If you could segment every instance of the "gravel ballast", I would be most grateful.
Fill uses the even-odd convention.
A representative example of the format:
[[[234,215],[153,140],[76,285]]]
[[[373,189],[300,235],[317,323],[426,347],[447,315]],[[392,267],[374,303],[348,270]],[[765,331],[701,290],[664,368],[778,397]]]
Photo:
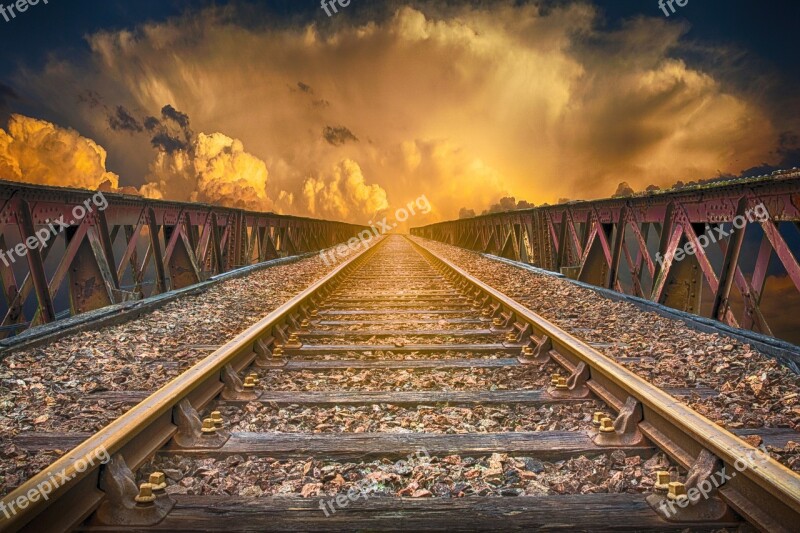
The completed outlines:
[[[22,432],[92,432],[100,429],[125,412],[131,405],[112,407],[77,401],[89,393],[105,391],[154,391],[284,303],[335,268],[316,255],[296,262],[274,266],[219,283],[201,294],[182,297],[128,322],[75,334],[42,346],[18,351],[7,355],[0,364],[0,494],[5,494],[51,463],[64,452],[30,454],[13,445],[12,438]]]
[[[599,350],[658,387],[707,387],[720,392],[716,397],[694,397],[683,399],[692,407],[724,428],[791,428],[797,430],[800,425],[800,378],[775,360],[748,345],[721,334],[700,332],[689,327],[686,323],[643,310],[629,302],[611,300],[592,290],[577,285],[565,279],[538,273],[495,260],[474,252],[433,241],[412,237],[417,242],[519,302],[584,342],[609,345]],[[777,458],[795,470],[800,470],[800,455],[794,441],[785,448],[771,450]],[[645,359],[637,361],[622,359],[632,357]]]
[[[501,497],[599,493],[639,493],[651,491],[656,470],[671,470],[674,480],[680,479],[678,473],[661,452],[647,460],[618,450],[592,458],[580,456],[565,461],[545,462],[529,457],[516,457],[498,453],[476,458],[454,455],[438,457],[419,452],[401,460],[382,459],[378,461],[353,463],[322,461],[311,458],[303,461],[237,456],[230,457],[225,460],[195,459],[181,456],[157,457],[140,470],[139,479],[144,482],[152,471],[161,471],[167,475],[167,493],[198,495],[234,495],[250,497],[288,496],[325,498],[354,489],[378,496],[457,498],[475,496]]]

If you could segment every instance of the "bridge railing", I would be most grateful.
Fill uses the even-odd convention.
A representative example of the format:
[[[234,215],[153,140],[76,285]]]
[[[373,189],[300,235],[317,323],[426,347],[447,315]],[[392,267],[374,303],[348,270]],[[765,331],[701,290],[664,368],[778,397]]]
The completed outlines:
[[[151,200],[129,195],[23,184],[0,181],[0,281],[2,288],[0,339],[30,327],[131,299],[138,299],[189,286],[236,268],[282,257],[317,251],[347,240],[364,227],[343,223],[248,211],[202,204]]]
[[[575,202],[450,221],[412,229],[411,234],[480,252],[491,254],[559,272],[581,281],[655,301],[677,309],[717,319],[731,325],[800,342],[797,321],[785,320],[792,304],[798,307],[794,312],[800,312],[800,267],[796,256],[800,246],[800,172],[795,170],[759,177],[604,200]],[[768,276],[774,286],[767,302]],[[773,321],[781,331],[773,332]]]

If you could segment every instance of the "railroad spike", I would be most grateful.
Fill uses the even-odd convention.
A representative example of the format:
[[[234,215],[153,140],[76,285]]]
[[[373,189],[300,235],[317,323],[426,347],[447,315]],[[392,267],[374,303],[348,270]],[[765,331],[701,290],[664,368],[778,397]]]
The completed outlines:
[[[166,475],[162,472],[152,472],[149,477],[149,482],[152,486],[152,489],[157,495],[165,490],[167,485],[166,480]]]
[[[601,420],[600,430],[594,438],[594,442],[601,446],[610,446],[614,447],[625,446],[636,446],[644,443],[644,437],[638,428],[638,424],[643,420],[643,411],[641,403],[632,397],[628,397],[626,402],[613,422],[613,430],[606,424],[607,418]]]
[[[121,454],[115,454],[102,470],[98,487],[105,493],[102,502],[90,520],[91,526],[142,527],[154,526],[163,520],[176,504],[163,489],[160,477],[154,477],[155,473],[150,476],[151,480],[160,481],[155,487],[151,482],[144,483],[137,487],[134,475]]]
[[[221,398],[230,401],[251,401],[258,398],[261,394],[254,390],[255,385],[251,378],[245,383],[238,375],[231,365],[229,364],[222,368],[222,382],[226,385],[221,394]]]
[[[725,467],[722,461],[708,450],[703,448],[690,468],[685,481],[669,481],[670,477],[669,472],[657,472],[658,480],[654,486],[655,492],[646,498],[649,505],[664,519],[672,523],[735,522],[736,514],[719,496],[718,479],[725,476]]]
[[[134,499],[135,502],[140,505],[145,505],[149,506],[155,503],[156,497],[153,491],[153,485],[149,483],[141,483],[139,487],[139,493]]]
[[[496,332],[505,331],[510,327],[513,322],[515,318],[513,311],[508,313],[501,312],[498,317],[495,317],[493,321],[492,331]]]
[[[543,335],[534,349],[528,354],[524,349],[521,355],[518,359],[520,363],[527,364],[545,364],[551,361],[550,351],[554,348],[551,340],[547,335]]]
[[[513,326],[512,330],[507,333],[506,338],[506,342],[503,344],[517,344],[521,342],[525,343],[528,336],[527,341],[529,341],[532,334],[532,327],[530,323],[520,324],[518,323]]]
[[[282,357],[282,355],[276,356],[270,346],[274,346],[274,339],[270,337],[266,339],[258,339],[254,344],[254,352],[256,355],[253,365],[259,368],[266,368],[278,366],[283,366],[287,363]],[[276,352],[281,349],[275,346],[274,351]]]
[[[657,471],[656,474],[656,480],[653,487],[655,491],[666,493],[669,488],[669,484],[671,481],[671,475],[669,471]]]
[[[173,410],[173,422],[178,428],[172,440],[170,448],[177,449],[216,449],[221,448],[230,436],[228,431],[215,428],[215,433],[203,432],[203,424],[197,412],[188,399],[183,399]],[[214,425],[214,419],[210,419],[212,427]]]
[[[562,387],[558,383],[554,390],[549,391],[553,397],[561,399],[568,398],[572,399],[587,398],[592,394],[587,385],[588,380],[591,378],[591,373],[589,368],[585,362],[580,362],[575,368],[569,377],[565,379]]]
[[[292,332],[294,333],[290,333],[286,343],[284,344],[284,348],[293,349],[300,349],[303,345],[299,338],[299,334]]]
[[[603,418],[607,418],[607,416],[604,412],[600,411],[597,411],[593,413],[593,415],[592,424],[597,427],[601,426],[601,421]]]

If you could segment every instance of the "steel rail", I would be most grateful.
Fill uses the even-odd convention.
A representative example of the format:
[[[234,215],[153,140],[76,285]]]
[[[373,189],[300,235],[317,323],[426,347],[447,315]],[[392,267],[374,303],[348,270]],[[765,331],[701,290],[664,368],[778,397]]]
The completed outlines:
[[[581,361],[589,367],[591,377],[586,384],[603,400],[618,409],[632,396],[642,405],[643,416],[639,426],[640,431],[681,465],[688,469],[703,449],[710,451],[729,467],[760,453],[757,449],[674,398],[506,295],[486,284],[449,261],[409,238],[410,242],[426,257],[434,263],[464,279],[509,313],[513,313],[517,320],[530,324],[535,335],[549,337],[554,351],[562,356],[553,359],[571,371]],[[721,485],[719,493],[726,502],[749,521],[764,531],[789,531],[786,526],[800,524],[800,476],[770,457],[760,463],[748,467]]]
[[[101,465],[95,464],[99,456],[122,453],[130,467],[134,470],[171,439],[177,428],[172,422],[172,409],[187,397],[198,411],[213,400],[222,389],[221,372],[225,366],[230,364],[239,371],[255,359],[254,347],[257,341],[268,336],[276,326],[284,326],[287,318],[312,298],[350,272],[375,252],[386,241],[382,239],[370,248],[348,259],[323,278],[319,280],[164,386],[105,427],[10,493],[2,500],[6,507],[14,501],[28,501],[26,505],[8,519],[0,513],[0,531],[17,531],[24,528],[35,531],[65,531],[77,526],[102,502],[103,494],[98,487]],[[32,499],[42,485],[52,478],[51,473],[58,473],[55,481],[66,480],[43,499],[39,491],[39,497]]]
[[[659,303],[677,310],[724,322],[727,326],[756,332],[754,338],[784,352],[786,347],[770,337],[792,340],[796,328],[780,323],[781,309],[773,304],[783,301],[787,291],[800,292],[800,265],[796,257],[797,226],[800,222],[800,171],[793,169],[768,175],[597,200],[577,201],[440,222],[410,229],[412,235],[515,261],[561,274],[585,283]],[[790,288],[772,291],[768,280],[773,274],[776,263],[785,271]],[[682,260],[674,260],[674,256],[690,242],[695,244],[694,251]],[[743,226],[736,225],[730,238],[724,236],[740,216]],[[702,306],[706,290],[714,305]],[[799,373],[796,359],[789,364]],[[721,254],[723,261],[711,260]]]
[[[172,420],[173,408],[187,398],[198,411],[213,400],[223,388],[220,378],[223,368],[230,363],[238,372],[253,362],[256,343],[269,337],[277,327],[284,327],[290,317],[312,298],[327,298],[329,287],[367,260],[386,241],[381,241],[367,251],[352,258],[166,385],[57,461],[7,496],[4,503],[26,495],[48,479],[51,472],[62,472],[71,479],[52,492],[46,502],[38,499],[0,526],[4,530],[18,530],[24,527],[38,531],[68,529],[78,525],[100,505],[105,495],[99,488],[100,464],[81,472],[77,465],[89,462],[102,451],[111,455],[121,453],[134,471],[167,442],[177,430]],[[587,384],[594,393],[615,409],[620,409],[630,396],[642,405],[642,420],[637,424],[640,432],[687,469],[703,450],[707,450],[729,465],[757,450],[720,427],[525,307],[417,243],[409,239],[416,250],[436,267],[467,284],[485,302],[489,301],[517,322],[527,323],[538,338],[546,336],[552,340],[551,358],[570,371],[581,363],[587,364],[591,374]],[[800,516],[800,477],[772,459],[743,471],[720,487],[719,495],[734,509],[765,532],[787,530],[782,524],[795,524]]]

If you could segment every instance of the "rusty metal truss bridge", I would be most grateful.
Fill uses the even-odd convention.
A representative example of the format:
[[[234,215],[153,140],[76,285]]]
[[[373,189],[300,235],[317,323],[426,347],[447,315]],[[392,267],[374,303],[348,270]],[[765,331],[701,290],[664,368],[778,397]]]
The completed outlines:
[[[85,190],[38,186],[0,181],[0,281],[2,285],[2,319],[0,339],[35,325],[49,323],[66,316],[79,314],[124,301],[146,297],[189,286],[237,268],[279,258],[317,251],[347,240],[363,228],[355,225],[199,204],[151,200],[123,194],[103,193],[108,207],[98,196],[98,206],[91,200],[97,193]],[[76,221],[74,215],[83,212],[78,206],[89,212]]]
[[[796,302],[800,292],[800,267],[796,256],[800,245],[800,171],[775,172],[771,175],[613,199],[573,202],[439,223],[410,230],[414,235],[560,272],[579,281],[640,297],[688,312],[720,320],[732,326],[774,335],[769,316],[764,311],[766,298]],[[771,295],[765,288],[769,276],[784,282]],[[765,221],[753,216],[754,210],[762,204],[768,214]],[[732,228],[737,216],[745,217],[746,225],[740,229]],[[692,254],[674,255],[691,243]]]

